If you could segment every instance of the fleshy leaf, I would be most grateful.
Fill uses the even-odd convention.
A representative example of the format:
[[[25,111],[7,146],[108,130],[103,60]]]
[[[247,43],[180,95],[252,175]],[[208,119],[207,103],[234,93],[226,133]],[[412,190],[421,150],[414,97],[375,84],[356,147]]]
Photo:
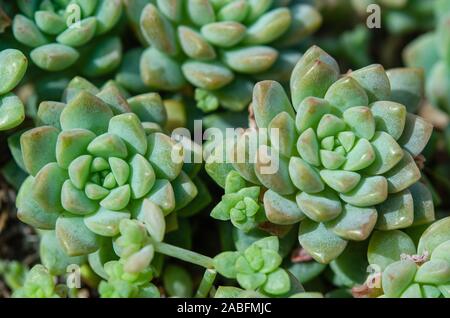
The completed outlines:
[[[122,139],[127,145],[130,152],[135,152],[140,154],[145,155],[147,148],[147,141],[145,132],[139,119],[136,114],[132,113],[127,113],[125,114],[117,115],[112,118],[109,123],[108,132],[114,134]]]
[[[64,251],[70,256],[86,255],[95,252],[99,247],[97,236],[88,229],[85,225],[82,217],[75,217],[68,215],[61,215],[56,222],[56,235]]]
[[[95,139],[95,134],[88,130],[84,129],[78,129],[74,129],[63,131],[58,135],[56,146],[56,159],[59,165],[63,168],[67,169],[72,161],[81,155],[85,154],[88,146],[91,141]]]
[[[275,192],[271,190],[267,190],[264,194],[264,208],[267,219],[273,223],[284,225],[293,224],[297,223],[305,218],[305,216],[298,206],[295,200],[284,197]]]
[[[386,201],[377,206],[378,216],[378,220],[376,226],[377,230],[390,230],[406,228],[413,224],[414,216],[414,211],[413,198],[409,190],[404,190],[398,193],[389,195]]]
[[[87,197],[84,191],[77,189],[70,180],[66,180],[63,185],[61,195],[61,200],[63,208],[68,211],[75,214],[81,215],[85,215],[93,213],[98,209],[98,204]]]
[[[307,220],[302,221],[300,225],[298,238],[300,243],[317,262],[327,264],[337,257],[343,252],[347,245],[347,241],[334,234],[324,223],[318,223],[305,219]]]
[[[341,202],[338,197],[335,193],[329,190],[324,191],[316,194],[311,194],[304,192],[301,193],[296,196],[296,200],[299,207],[301,211],[305,214],[311,219],[317,222],[324,222],[329,221],[336,218],[340,214],[342,210],[342,206]]]
[[[372,232],[377,220],[377,210],[373,208],[361,208],[346,204],[343,208],[341,215],[330,223],[330,227],[335,234],[341,237],[349,240],[360,241],[367,239]]]
[[[102,236],[111,237],[116,236],[119,232],[119,224],[121,220],[130,218],[130,214],[126,211],[113,211],[100,207],[98,211],[94,214],[84,217],[84,223],[89,230],[96,234]]]
[[[63,130],[68,130],[78,128],[88,129],[97,135],[99,135],[107,131],[109,120],[114,116],[109,106],[97,97],[85,91],[81,91],[78,95],[68,102],[68,103],[61,114],[61,126]]]
[[[30,174],[34,176],[37,174],[40,169],[48,163],[56,161],[55,150],[58,135],[58,131],[55,127],[49,126],[42,126],[40,127],[34,128],[22,134],[20,138],[21,149],[25,167]]]
[[[374,232],[370,239],[367,255],[369,263],[375,265],[379,266],[381,271],[385,269],[388,265],[400,260],[400,257],[402,253],[409,255],[413,255],[417,252],[413,240],[406,234],[398,230],[393,230],[391,231],[374,231]]]

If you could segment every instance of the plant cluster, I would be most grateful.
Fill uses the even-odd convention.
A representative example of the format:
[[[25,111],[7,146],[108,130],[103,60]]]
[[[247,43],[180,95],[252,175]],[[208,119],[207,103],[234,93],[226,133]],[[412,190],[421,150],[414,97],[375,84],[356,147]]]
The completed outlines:
[[[450,193],[448,154],[450,135],[450,32],[450,6],[448,0],[379,0],[375,1],[269,0],[20,0],[13,2],[0,1],[0,211],[0,244],[9,244],[7,249],[0,248],[0,295],[22,298],[68,298],[83,297],[122,298],[206,297],[225,298],[319,298],[323,297],[450,298],[450,220],[446,198]],[[370,8],[380,8],[381,30],[372,32],[365,23]],[[202,119],[204,127],[223,133],[221,138],[209,131],[199,136],[194,119]],[[3,228],[22,225],[5,241]],[[399,52],[414,37],[403,51],[404,67]]]

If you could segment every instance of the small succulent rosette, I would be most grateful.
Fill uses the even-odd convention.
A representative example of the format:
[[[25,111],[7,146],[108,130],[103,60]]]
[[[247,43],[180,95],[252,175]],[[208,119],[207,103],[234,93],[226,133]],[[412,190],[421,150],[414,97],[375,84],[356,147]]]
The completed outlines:
[[[22,286],[16,289],[11,297],[18,298],[57,298],[64,297],[65,292],[65,288],[61,285],[56,285],[56,278],[50,274],[48,270],[42,265],[38,264],[33,267],[26,275]]]
[[[253,1],[245,0],[224,1],[210,0],[205,1],[193,0],[186,1],[156,1],[143,7],[140,17],[140,30],[145,40],[150,46],[143,52],[140,62],[141,75],[145,84],[154,89],[173,91],[179,90],[189,83],[197,89],[195,95],[199,107],[205,111],[211,111],[217,108],[220,104],[228,109],[238,111],[246,107],[251,98],[252,81],[255,77],[262,78],[272,78],[282,81],[287,79],[294,65],[299,58],[299,54],[290,52],[286,49],[296,45],[304,38],[317,30],[321,23],[321,16],[313,7],[303,4],[288,5],[290,1],[279,2],[270,0]]]
[[[18,219],[42,231],[41,258],[44,265],[54,274],[65,272],[66,265],[84,263],[88,254],[90,263],[98,262],[101,266],[90,265],[100,273],[103,264],[122,254],[111,250],[111,239],[119,235],[121,220],[137,219],[144,223],[154,239],[161,242],[166,230],[176,229],[177,217],[191,215],[204,207],[207,189],[196,176],[202,163],[187,163],[186,157],[192,155],[192,149],[164,133],[163,128],[167,118],[165,107],[158,94],[150,93],[127,98],[121,88],[112,82],[99,89],[83,78],[75,77],[65,90],[63,102],[44,101],[38,106],[38,127],[12,135],[9,140],[10,149],[18,165],[30,174],[22,184],[17,197]],[[200,190],[202,199],[195,199]]]
[[[235,170],[250,185],[261,187],[263,210],[268,221],[277,225],[292,225],[300,222],[298,239],[303,248],[318,262],[329,263],[344,251],[349,241],[362,241],[367,239],[374,228],[383,231],[401,229],[434,221],[434,208],[430,192],[421,181],[421,172],[415,160],[426,145],[432,132],[432,126],[420,117],[407,112],[407,104],[413,107],[420,102],[422,89],[423,75],[419,69],[394,69],[386,72],[381,65],[371,65],[341,76],[338,65],[334,59],[319,47],[314,46],[307,51],[295,67],[291,79],[291,101],[279,83],[272,81],[264,81],[257,84],[254,89],[252,107],[256,127],[216,145],[206,159],[206,170],[219,185],[225,186],[227,176]]]
[[[286,295],[294,289],[300,289],[292,293],[304,292],[303,288],[297,281],[298,286],[292,286],[292,279],[286,270],[280,267],[282,262],[282,258],[279,254],[279,239],[275,236],[270,236],[256,241],[250,245],[242,252],[236,251],[234,252],[230,251],[221,253],[214,258],[214,266],[218,273],[230,279],[236,279],[240,286],[247,291],[256,291],[262,295],[275,296],[282,296]],[[226,297],[220,294],[216,297]]]
[[[21,124],[25,118],[25,108],[23,103],[18,96],[11,92],[20,82],[25,74],[28,66],[28,61],[24,54],[20,51],[15,49],[7,49],[0,52],[0,131],[11,129]]]
[[[122,0],[47,0],[45,1],[21,1],[17,3],[21,12],[14,17],[12,27],[14,38],[22,44],[31,49],[30,58],[39,68],[51,72],[62,71],[72,66],[83,57],[83,61],[78,71],[88,77],[98,77],[109,73],[120,65],[122,54],[122,44],[119,38],[108,33],[119,24],[123,10]]]
[[[114,244],[115,250],[121,259],[107,262],[104,266],[104,273],[107,280],[100,283],[99,290],[101,297],[116,298],[142,298],[159,297],[159,292],[156,286],[151,283],[153,276],[153,271],[150,265],[154,255],[154,249],[145,225],[137,220],[132,220],[124,219],[119,226],[120,236],[115,239]],[[159,235],[152,231],[152,233],[160,236],[159,239],[162,240],[163,232],[159,231]]]
[[[368,260],[373,271],[366,283],[366,296],[372,297],[403,298],[450,298],[450,218],[446,217],[431,224],[419,237],[417,247],[412,237],[404,232],[398,230],[386,232],[375,232],[369,243]]]

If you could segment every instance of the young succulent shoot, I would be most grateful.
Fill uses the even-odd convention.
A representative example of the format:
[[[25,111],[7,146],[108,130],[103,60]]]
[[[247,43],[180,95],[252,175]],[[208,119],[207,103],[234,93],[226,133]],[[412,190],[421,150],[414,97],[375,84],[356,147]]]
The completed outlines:
[[[119,38],[107,35],[119,22],[122,15],[123,7],[121,0],[62,1],[49,0],[38,3],[27,1],[20,1],[18,6],[21,12],[14,16],[12,27],[14,38],[22,44],[32,49],[30,56],[31,60],[40,68],[52,72],[65,70],[76,63],[80,58],[81,52],[88,51],[86,56],[90,56],[80,69],[85,76],[99,76],[107,74],[117,67],[120,63],[122,53],[122,46]]]
[[[0,131],[11,129],[21,124],[25,118],[25,106],[18,96],[11,92],[19,84],[26,72],[28,64],[28,61],[24,54],[20,51],[15,49],[6,49],[0,52]]]
[[[193,164],[183,164],[183,153],[189,155],[190,151],[164,133],[161,128],[166,122],[166,113],[161,98],[156,94],[150,93],[128,98],[123,96],[117,85],[109,84],[100,90],[84,79],[77,77],[72,80],[65,91],[63,102],[43,101],[38,110],[39,126],[11,137],[9,144],[15,160],[29,175],[20,188],[16,203],[20,220],[40,230],[50,230],[47,244],[41,246],[44,252],[42,261],[52,273],[59,274],[64,267],[64,262],[74,258],[81,263],[85,256],[102,250],[106,242],[119,234],[121,221],[134,219],[142,221],[146,226],[153,239],[161,241],[166,231],[165,218],[187,208],[198,194],[197,184],[192,181],[197,171]],[[201,191],[207,191],[204,186]]]
[[[56,298],[65,297],[62,293],[64,289],[56,284],[56,278],[50,274],[46,268],[42,265],[38,264],[33,267],[26,275],[25,280],[22,287],[16,289],[12,296],[16,298]]]
[[[246,187],[246,181],[235,171],[231,171],[228,175],[225,182],[225,194],[220,201],[211,212],[211,216],[216,219],[224,221],[230,220],[233,225],[239,229],[246,232],[256,228],[258,224],[266,220],[262,205],[259,201],[261,187],[258,186]]]
[[[174,91],[179,90],[189,83],[198,90],[195,94],[199,107],[205,111],[211,111],[217,108],[219,103],[226,108],[237,111],[245,108],[251,98],[252,79],[256,76],[283,80],[300,55],[288,52],[286,48],[295,46],[304,38],[317,30],[321,24],[321,16],[312,6],[301,4],[289,5],[268,0],[260,1],[239,0],[235,1],[218,1],[210,0],[204,1],[188,0],[186,1],[158,1],[148,4],[141,8],[141,14],[139,20],[140,31],[144,40],[150,47],[143,52],[140,62],[141,75],[144,83],[153,89]]]
[[[253,243],[242,252],[224,252],[218,255],[214,259],[214,266],[218,273],[227,278],[236,279],[240,286],[246,290],[259,292],[266,295],[279,296],[288,293],[291,288],[291,282],[287,271],[280,267],[283,258],[279,255],[279,243],[278,238],[274,236],[270,236],[259,240]]]
[[[368,260],[372,267],[380,270],[378,277],[368,277],[371,284],[368,289],[368,295],[392,298],[437,298],[441,297],[450,298],[450,218],[448,217],[432,223],[423,233],[418,243],[417,248],[412,238],[405,233],[397,230],[385,232],[375,232],[369,243]]]
[[[333,58],[317,46],[313,46],[301,58],[291,74],[291,100],[287,95],[281,85],[274,81],[262,81],[254,87],[252,106],[256,128],[234,139],[219,143],[206,161],[206,170],[217,183],[223,186],[229,172],[235,170],[250,184],[264,188],[263,209],[269,222],[280,225],[292,225],[300,222],[298,238],[302,247],[318,262],[328,263],[337,258],[345,249],[349,241],[363,241],[369,237],[373,229],[386,230],[404,229],[414,225],[428,223],[434,220],[434,210],[431,195],[426,186],[420,182],[421,172],[414,159],[422,152],[430,137],[433,126],[420,117],[407,112],[407,108],[416,107],[421,98],[422,72],[417,69],[397,69],[386,72],[381,65],[371,65],[341,76],[338,65]],[[230,162],[214,160],[224,155],[225,149],[232,149],[225,156]],[[249,135],[255,137],[257,147],[250,147]],[[245,163],[235,161],[236,154],[246,157]]]
[[[107,275],[107,280],[100,283],[99,290],[101,297],[106,298],[116,297],[125,298],[145,298],[160,297],[159,291],[156,286],[151,283],[153,276],[153,272],[150,264],[154,255],[154,249],[151,243],[145,225],[136,220],[129,220],[125,219],[120,222],[119,228],[120,234],[114,241],[114,248],[120,259],[107,262],[104,266],[104,270]]]

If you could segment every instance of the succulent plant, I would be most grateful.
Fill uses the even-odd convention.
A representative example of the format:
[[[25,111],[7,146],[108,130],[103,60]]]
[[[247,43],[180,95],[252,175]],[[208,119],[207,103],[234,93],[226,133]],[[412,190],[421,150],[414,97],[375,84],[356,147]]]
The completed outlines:
[[[21,51],[14,49],[7,49],[0,52],[0,131],[7,130],[15,127],[22,123],[25,118],[25,108],[20,98],[11,92],[19,83],[22,79],[26,72],[28,64],[28,60]]]
[[[58,287],[55,282],[55,277],[52,276],[44,266],[38,264],[33,267],[26,275],[25,280],[23,286],[15,290],[12,297],[19,298],[61,298],[57,288]]]
[[[289,275],[284,269],[280,268],[282,261],[282,257],[278,254],[279,246],[278,237],[272,236],[257,241],[252,244],[243,252],[224,252],[218,255],[214,259],[214,266],[218,273],[228,278],[237,279],[238,283],[246,290],[258,290],[270,295],[281,295],[285,294],[290,290],[291,286]]]
[[[217,109],[219,103],[229,109],[240,110],[246,107],[251,96],[252,77],[259,76],[283,79],[300,55],[285,50],[316,30],[321,25],[321,17],[312,6],[300,4],[288,5],[289,1],[281,3],[270,0],[259,1],[245,0],[199,0],[186,1],[156,1],[145,6],[140,17],[140,30],[150,47],[143,52],[140,63],[141,76],[145,84],[154,89],[173,91],[179,90],[189,83],[197,89],[195,94],[199,107],[206,111]]]
[[[386,72],[381,65],[372,65],[341,76],[336,61],[319,47],[314,46],[307,51],[295,67],[291,79],[291,102],[279,83],[272,81],[262,81],[255,86],[252,105],[256,129],[251,129],[233,139],[226,139],[222,144],[214,145],[214,150],[206,160],[206,170],[217,183],[224,186],[226,176],[235,169],[248,183],[264,188],[263,204],[267,219],[274,224],[291,225],[300,222],[299,242],[313,258],[322,263],[328,263],[339,256],[345,249],[349,240],[360,241],[367,239],[374,228],[381,230],[401,229],[420,224],[428,223],[434,220],[434,209],[430,193],[424,184],[420,183],[421,172],[414,160],[420,153],[427,143],[432,131],[432,126],[420,117],[407,112],[406,104],[413,108],[420,102],[423,74],[417,69],[396,69]],[[244,157],[244,161],[232,160],[239,156]],[[225,161],[216,160],[225,154]]]
[[[153,277],[153,272],[149,265],[153,259],[154,249],[149,239],[145,226],[141,223],[135,220],[128,220],[126,219],[120,222],[120,235],[115,241],[115,249],[120,257],[120,260],[109,261],[104,266],[104,270],[108,277],[108,281],[102,281],[99,286],[99,292],[102,297],[140,298],[159,297],[159,292],[156,286],[150,283]]]
[[[369,277],[373,284],[377,282],[382,284],[372,286],[371,295],[383,294],[381,297],[395,298],[399,297],[406,298],[427,298],[450,297],[450,218],[448,217],[432,223],[423,233],[418,241],[417,248],[412,238],[405,233],[397,230],[385,232],[375,232],[369,243],[368,258],[370,264],[380,269],[379,277]]]
[[[110,238],[119,234],[120,220],[142,218],[150,211],[164,217],[186,207],[197,196],[198,188],[192,180],[199,169],[193,168],[198,164],[184,164],[182,154],[188,155],[190,151],[164,133],[161,128],[166,120],[166,113],[160,96],[153,93],[140,95],[126,99],[122,94],[119,87],[111,83],[100,90],[86,80],[78,77],[73,79],[66,89],[63,103],[47,101],[41,103],[38,112],[39,126],[12,136],[9,141],[11,150],[18,164],[30,174],[20,188],[16,203],[19,219],[39,229],[55,231],[58,243],[54,244],[56,250],[62,249],[67,256],[76,257],[93,253],[99,249],[102,238]],[[158,230],[158,239],[165,233],[162,225]],[[53,259],[50,251],[48,259]],[[52,273],[52,268],[45,264]]]
[[[225,185],[225,194],[220,201],[211,212],[211,216],[216,219],[224,221],[231,220],[232,224],[241,230],[247,232],[257,227],[266,218],[263,209],[262,204],[259,203],[260,187],[256,186],[249,187],[245,187],[246,181],[235,171],[233,171],[228,174]]]
[[[21,12],[14,16],[12,27],[15,39],[22,44],[32,49],[30,56],[31,60],[39,67],[47,71],[60,71],[68,68],[78,61],[81,55],[90,57],[82,64],[81,71],[85,76],[100,76],[108,73],[120,64],[122,47],[119,37],[105,35],[117,25],[122,15],[123,7],[121,0],[64,0],[60,1],[50,0],[47,1],[19,1],[18,6]]]

